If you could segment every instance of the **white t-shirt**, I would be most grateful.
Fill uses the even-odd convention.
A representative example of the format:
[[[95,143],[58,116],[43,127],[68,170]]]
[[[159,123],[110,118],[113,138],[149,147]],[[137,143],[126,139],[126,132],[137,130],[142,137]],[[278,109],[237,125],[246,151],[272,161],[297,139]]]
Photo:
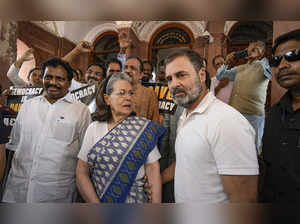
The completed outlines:
[[[100,122],[96,121],[92,123],[91,123],[86,132],[85,135],[81,149],[78,155],[78,158],[86,162],[88,161],[87,156],[89,152],[96,143],[108,133],[108,126],[107,122]],[[152,163],[159,160],[161,156],[157,147],[156,145],[154,148],[149,154],[146,161],[146,164]],[[143,164],[139,170],[136,179],[139,179],[145,176],[145,169]]]
[[[187,116],[185,110],[178,123],[177,136],[175,145],[176,157],[175,182],[175,198],[176,202],[191,202],[212,203],[225,202],[229,200],[224,190],[220,175],[258,175],[258,166],[255,142],[255,131],[246,119],[240,113],[230,106],[222,102],[215,97],[210,91],[203,99],[194,111]]]

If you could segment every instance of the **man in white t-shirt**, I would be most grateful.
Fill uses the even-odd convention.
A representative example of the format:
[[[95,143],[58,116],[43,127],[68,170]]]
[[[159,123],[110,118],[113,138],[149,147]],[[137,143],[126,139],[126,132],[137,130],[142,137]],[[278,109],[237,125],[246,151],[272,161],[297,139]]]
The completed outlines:
[[[231,107],[217,99],[213,94],[209,92],[205,83],[206,79],[205,69],[203,67],[203,59],[195,52],[191,50],[180,50],[168,56],[166,60],[166,77],[170,91],[175,102],[185,108],[178,124],[177,134],[175,146],[176,156],[175,179],[175,202],[199,202],[203,203],[232,202],[255,202],[257,198],[257,185],[258,165],[255,144],[255,132],[247,120],[237,111]]]

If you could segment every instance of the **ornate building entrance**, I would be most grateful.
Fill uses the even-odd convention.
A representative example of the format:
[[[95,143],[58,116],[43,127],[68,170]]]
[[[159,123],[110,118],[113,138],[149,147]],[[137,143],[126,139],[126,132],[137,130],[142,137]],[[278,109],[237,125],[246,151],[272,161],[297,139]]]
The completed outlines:
[[[173,24],[168,24],[163,26],[156,31],[153,35],[149,43],[149,58],[153,65],[156,65],[161,61],[172,51],[179,48],[192,48],[193,42],[194,42],[194,38],[192,33],[189,28],[181,24],[171,23]]]
[[[118,38],[118,33],[111,31],[113,32],[106,32],[102,34],[94,41],[93,46],[92,61],[95,63],[105,63],[108,59],[113,58],[115,58],[118,53],[119,53],[120,49]]]

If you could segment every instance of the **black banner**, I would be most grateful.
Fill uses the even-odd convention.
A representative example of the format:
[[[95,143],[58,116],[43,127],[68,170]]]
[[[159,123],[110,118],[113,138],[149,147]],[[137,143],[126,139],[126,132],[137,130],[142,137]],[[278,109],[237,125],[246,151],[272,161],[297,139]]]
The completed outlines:
[[[170,93],[168,86],[166,84],[156,83],[144,83],[143,85],[146,87],[153,89],[156,94],[158,98],[159,106],[159,112],[161,113],[174,114],[176,110],[177,106],[172,99]]]
[[[35,87],[10,87],[10,90],[12,92],[8,95],[7,100],[7,106],[15,112],[17,113],[20,109],[21,106],[24,102],[25,101],[35,96],[41,95],[43,91],[43,88]]]
[[[5,129],[2,131],[4,131],[3,136],[10,136],[10,133],[12,128],[14,124],[16,119],[16,115],[12,115],[4,114],[3,117],[3,121]],[[1,134],[2,136],[2,133]]]
[[[5,133],[10,133],[16,118],[18,112],[19,112],[20,108],[25,101],[36,96],[40,96],[43,92],[43,88],[31,87],[10,87],[11,93],[8,95],[7,100],[7,107],[12,110],[15,114],[10,113],[10,114],[6,113],[2,114],[4,121],[5,129]],[[70,92],[73,100],[78,100],[80,101],[88,106],[91,113],[95,112],[96,108],[96,102],[95,98],[97,90],[97,85],[93,84],[94,85],[87,86],[74,90]]]
[[[85,104],[89,107],[90,112],[92,113],[96,111],[96,95],[98,86],[99,85],[94,84],[90,85],[71,91],[71,95],[73,100],[77,100]]]
[[[7,106],[11,111],[13,113],[2,113],[3,118],[5,127],[5,132],[6,134],[11,132],[12,127],[15,121],[17,114],[19,111],[23,103],[27,100],[31,98],[42,94],[43,90],[43,88],[33,87],[16,87],[12,86],[11,88],[10,86],[10,93],[7,97]]]

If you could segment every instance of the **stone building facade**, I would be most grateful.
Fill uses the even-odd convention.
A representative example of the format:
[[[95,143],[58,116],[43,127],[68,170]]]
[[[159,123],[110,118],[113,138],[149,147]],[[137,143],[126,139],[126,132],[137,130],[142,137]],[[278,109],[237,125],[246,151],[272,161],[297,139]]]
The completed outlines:
[[[27,46],[35,49],[35,61],[38,66],[48,58],[54,56],[62,57],[69,51],[81,40],[86,40],[92,43],[94,48],[92,54],[88,55],[83,55],[75,60],[73,65],[84,70],[89,63],[96,61],[102,61],[113,55],[118,53],[119,49],[118,41],[119,35],[124,35],[131,43],[131,47],[126,51],[127,56],[136,55],[151,62],[155,65],[162,59],[173,49],[180,47],[191,48],[207,59],[208,63],[208,70],[212,75],[214,71],[211,63],[212,59],[215,55],[225,55],[233,51],[240,50],[247,47],[249,40],[254,39],[259,39],[265,41],[267,45],[267,57],[271,57],[271,48],[273,40],[279,35],[290,30],[300,27],[300,21],[107,21],[77,22],[52,21],[48,22],[1,22],[0,40],[1,48],[0,58],[1,78],[0,78],[2,86],[6,87],[10,84],[6,78],[7,69],[12,62],[16,60],[17,53],[16,40],[20,40]],[[274,80],[269,89],[269,104],[275,104],[284,92]]]

